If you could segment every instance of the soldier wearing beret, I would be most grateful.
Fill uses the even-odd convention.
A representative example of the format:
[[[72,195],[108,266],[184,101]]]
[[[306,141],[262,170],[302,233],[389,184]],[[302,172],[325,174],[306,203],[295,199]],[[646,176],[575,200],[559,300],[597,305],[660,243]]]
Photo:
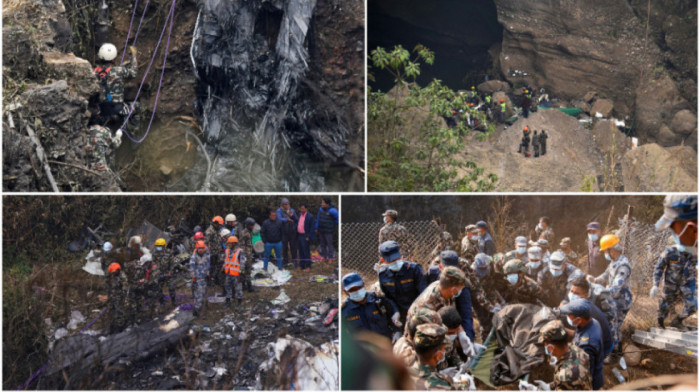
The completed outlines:
[[[396,241],[406,254],[410,255],[411,238],[407,229],[403,226],[397,223],[398,213],[396,210],[387,210],[382,214],[385,225],[380,229],[379,236],[379,245],[387,241]]]

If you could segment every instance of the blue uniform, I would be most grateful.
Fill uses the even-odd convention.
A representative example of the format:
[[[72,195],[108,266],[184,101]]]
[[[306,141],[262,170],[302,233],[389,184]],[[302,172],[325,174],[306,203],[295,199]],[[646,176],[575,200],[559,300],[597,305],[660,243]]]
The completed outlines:
[[[414,301],[427,286],[425,277],[423,274],[421,266],[415,263],[405,261],[400,270],[395,272],[387,268],[380,271],[378,275],[381,289],[386,298],[394,302],[398,309],[401,315],[401,320],[404,321],[408,310]]]
[[[204,304],[207,287],[207,279],[210,269],[210,254],[208,249],[201,256],[196,250],[190,259],[190,273],[191,277],[196,279],[194,290],[194,304],[195,310],[200,311]]]
[[[371,292],[367,292],[366,297],[366,302],[363,304],[347,299],[342,303],[342,316],[348,325],[358,330],[368,330],[385,336],[391,339],[392,335],[390,316],[398,311],[390,301],[384,301],[387,314],[385,314],[379,309],[381,308],[380,297],[375,293]]]
[[[599,390],[604,384],[603,366],[604,360],[604,349],[601,326],[595,318],[591,318],[588,324],[582,327],[577,327],[573,342],[577,346],[585,351],[589,355],[590,373],[592,377],[592,385],[594,390]]]
[[[604,273],[595,279],[595,283],[604,285],[606,289],[611,295],[616,307],[616,316],[614,320],[611,320],[611,324],[613,336],[617,345],[621,345],[621,337],[620,328],[631,306],[633,297],[630,288],[631,266],[630,262],[624,255],[620,255],[617,260],[610,263]]]
[[[495,253],[495,244],[492,238],[487,231],[483,236],[479,236],[478,243],[478,248],[480,253],[484,253],[492,257]]]
[[[658,318],[666,318],[672,306],[677,300],[682,299],[684,304],[683,310],[677,317],[684,319],[694,314],[697,309],[696,282],[697,256],[684,252],[680,252],[675,246],[666,249],[657,262],[655,268],[653,277],[655,286],[657,287],[663,275],[664,280],[663,295],[659,301]]]
[[[473,341],[475,337],[475,331],[473,325],[473,320],[471,292],[469,287],[465,287],[455,301],[455,306],[461,317],[461,325],[467,335]],[[426,279],[428,285],[437,280],[439,280],[440,270],[438,266],[432,266],[429,270]]]

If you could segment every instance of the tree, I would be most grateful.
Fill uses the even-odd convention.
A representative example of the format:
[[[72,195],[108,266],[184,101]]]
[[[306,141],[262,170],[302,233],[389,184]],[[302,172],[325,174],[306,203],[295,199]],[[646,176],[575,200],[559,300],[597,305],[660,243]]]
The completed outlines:
[[[472,131],[463,120],[469,116],[478,120],[482,124],[486,124],[486,115],[467,106],[464,96],[443,85],[440,80],[435,79],[423,88],[415,80],[420,74],[421,62],[432,66],[435,54],[423,45],[417,45],[411,53],[399,45],[389,52],[380,46],[371,52],[372,66],[391,73],[396,85],[389,93],[369,89],[368,112],[368,151],[369,161],[368,189],[374,191],[492,191],[497,178],[495,174],[484,175],[484,170],[471,160],[461,161],[455,156],[462,150],[464,136]],[[485,138],[495,130],[494,125],[489,125],[486,133],[479,133],[479,138]],[[456,125],[448,127],[445,120],[456,118]]]

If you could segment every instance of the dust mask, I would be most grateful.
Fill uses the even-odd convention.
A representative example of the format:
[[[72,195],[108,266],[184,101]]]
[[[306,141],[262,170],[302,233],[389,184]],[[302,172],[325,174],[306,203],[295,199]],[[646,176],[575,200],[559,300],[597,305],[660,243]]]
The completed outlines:
[[[357,302],[363,301],[366,295],[366,290],[365,288],[361,288],[361,289],[351,293],[349,293],[349,297],[352,301]]]

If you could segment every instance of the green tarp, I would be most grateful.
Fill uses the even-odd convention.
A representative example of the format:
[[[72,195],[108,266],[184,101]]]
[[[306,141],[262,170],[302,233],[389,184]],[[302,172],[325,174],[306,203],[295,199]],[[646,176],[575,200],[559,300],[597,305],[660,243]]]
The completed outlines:
[[[556,108],[568,115],[575,117],[578,117],[582,111],[580,108]],[[538,110],[548,110],[553,108],[538,106]]]

